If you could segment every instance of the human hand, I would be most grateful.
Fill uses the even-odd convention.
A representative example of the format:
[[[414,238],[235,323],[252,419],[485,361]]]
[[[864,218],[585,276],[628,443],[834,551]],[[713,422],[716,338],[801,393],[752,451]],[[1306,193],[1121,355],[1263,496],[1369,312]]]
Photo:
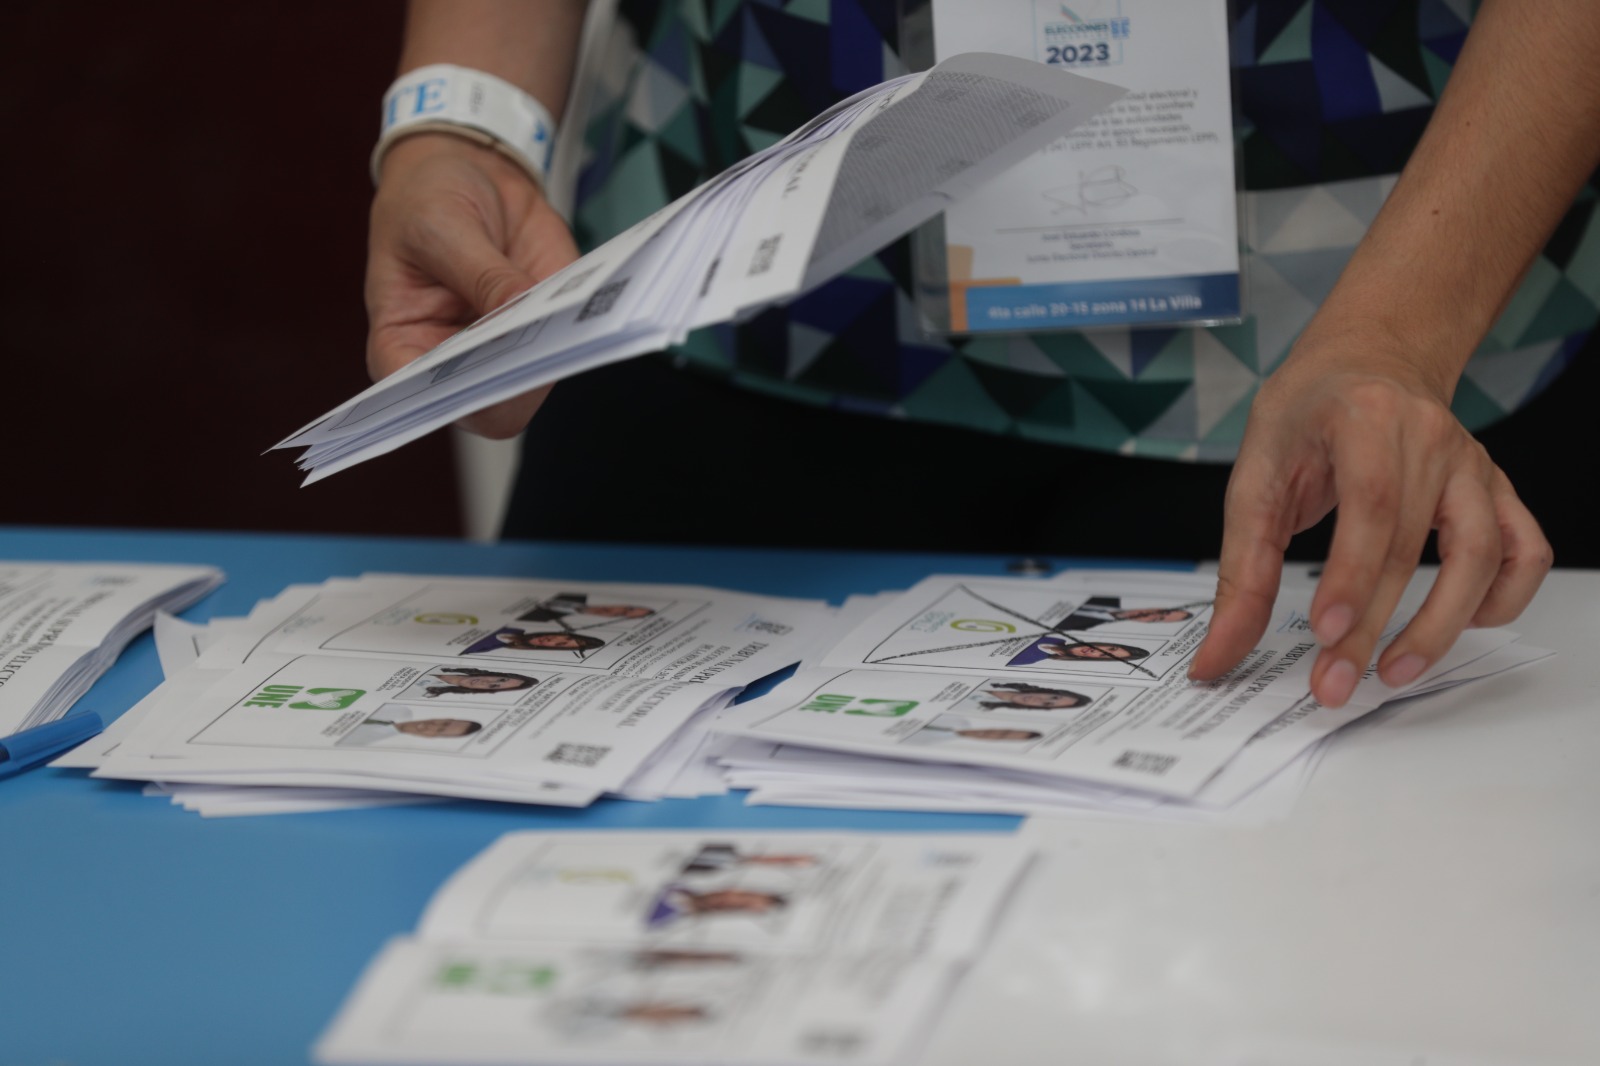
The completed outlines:
[[[1270,620],[1288,540],[1339,507],[1333,540],[1313,601],[1310,622],[1322,649],[1312,671],[1312,693],[1324,706],[1337,707],[1347,702],[1418,563],[1430,530],[1438,529],[1439,573],[1421,609],[1385,650],[1378,664],[1378,677],[1393,688],[1410,683],[1444,654],[1467,626],[1502,626],[1521,614],[1553,563],[1550,545],[1506,477],[1448,409],[1448,388],[1398,357],[1348,354],[1384,348],[1366,341],[1303,339],[1283,366],[1263,385],[1255,401],[1228,489],[1217,597],[1209,633],[1192,661],[1190,677],[1208,681],[1233,668],[1260,639]]]
[[[365,292],[369,321],[367,366],[375,381],[391,374],[485,314],[577,258],[578,251],[564,221],[547,202],[540,188],[515,164],[493,150],[448,134],[427,133],[410,136],[393,145],[384,157],[379,188],[372,207]],[[463,427],[490,438],[507,438],[521,431],[548,393],[548,386],[490,407],[460,420]]]

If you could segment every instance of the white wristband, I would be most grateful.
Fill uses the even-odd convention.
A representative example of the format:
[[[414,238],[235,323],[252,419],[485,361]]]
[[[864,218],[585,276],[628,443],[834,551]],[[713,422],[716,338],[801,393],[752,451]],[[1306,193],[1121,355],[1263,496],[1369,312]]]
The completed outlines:
[[[398,78],[384,95],[381,134],[371,158],[372,179],[377,183],[383,158],[391,144],[408,135],[421,132],[447,132],[499,150],[526,170],[536,183],[543,185],[557,129],[552,116],[535,98],[492,74],[447,64],[434,64],[411,71]]]

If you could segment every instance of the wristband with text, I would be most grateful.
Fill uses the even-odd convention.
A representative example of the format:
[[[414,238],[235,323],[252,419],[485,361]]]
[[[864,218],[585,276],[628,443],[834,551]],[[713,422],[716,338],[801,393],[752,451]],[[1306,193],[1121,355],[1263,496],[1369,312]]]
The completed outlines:
[[[522,167],[542,187],[555,141],[556,125],[548,111],[531,95],[492,74],[448,64],[433,64],[408,72],[396,80],[384,95],[381,134],[370,161],[374,183],[378,181],[382,160],[389,147],[404,136],[424,132],[442,132],[460,136],[501,152]]]

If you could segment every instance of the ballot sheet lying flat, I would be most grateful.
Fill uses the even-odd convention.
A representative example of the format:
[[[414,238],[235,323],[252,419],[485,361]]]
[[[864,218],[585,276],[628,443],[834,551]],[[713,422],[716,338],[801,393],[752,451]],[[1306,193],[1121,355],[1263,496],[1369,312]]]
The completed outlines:
[[[410,364],[277,444],[305,450],[298,461],[311,481],[376,456],[491,404],[597,366],[660,350],[682,341],[691,329],[742,318],[823,283],[1077,126],[1121,96],[1124,90],[1021,58],[975,53],[951,57],[929,71],[889,81],[835,105],[769,148],[759,151],[545,280]]]
[[[287,589],[242,618],[214,620],[204,627],[164,622],[161,650],[168,680],[100,736],[54,763],[93,770],[96,776],[158,783],[153,793],[205,814],[233,816],[412,802],[422,797],[454,797],[582,807],[609,793],[644,800],[724,791],[700,754],[714,717],[751,681],[797,662],[821,638],[834,612],[821,602],[766,597],[705,587],[376,574]]]
[[[1409,686],[1389,690],[1370,667],[1345,707],[1324,708],[1309,693],[1310,672],[1319,648],[1309,626],[1310,590],[1286,589],[1260,642],[1232,671],[1212,682],[1189,681],[1187,667],[1211,619],[1214,577],[1182,574],[1068,571],[1051,580],[934,575],[900,595],[878,597],[840,614],[854,624],[838,641],[810,656],[795,675],[770,693],[724,712],[712,728],[727,741],[708,752],[731,786],[751,789],[751,803],[1030,813],[1092,813],[1182,819],[1227,813],[1249,800],[1258,815],[1282,816],[1314,767],[1316,746],[1341,728],[1392,700],[1465,683],[1539,660],[1547,653],[1515,644],[1517,635],[1506,630],[1465,632],[1447,655]],[[1385,642],[1404,628],[1416,605],[1408,600],[1389,623]]]
[[[370,966],[315,1051],[321,1063],[543,1064],[548,1063],[732,1064],[902,1063],[914,1056],[962,970],[978,956],[1032,855],[1012,838],[994,836],[658,832],[650,833],[517,833],[504,837],[452,878],[429,905],[416,936],[393,940]]]

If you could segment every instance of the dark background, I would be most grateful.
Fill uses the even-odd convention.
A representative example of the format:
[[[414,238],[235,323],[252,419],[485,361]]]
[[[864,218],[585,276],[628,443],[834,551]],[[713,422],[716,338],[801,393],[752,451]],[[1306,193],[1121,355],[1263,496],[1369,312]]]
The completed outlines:
[[[0,446],[5,471],[0,523],[143,526],[452,535],[462,528],[448,435],[439,434],[302,490],[291,452],[259,452],[365,386],[365,316],[361,296],[369,183],[367,157],[377,133],[380,97],[394,75],[404,12],[398,0],[242,4],[172,0],[156,4],[31,2],[8,5],[0,44],[0,128],[5,132],[0,327],[6,372]]]

